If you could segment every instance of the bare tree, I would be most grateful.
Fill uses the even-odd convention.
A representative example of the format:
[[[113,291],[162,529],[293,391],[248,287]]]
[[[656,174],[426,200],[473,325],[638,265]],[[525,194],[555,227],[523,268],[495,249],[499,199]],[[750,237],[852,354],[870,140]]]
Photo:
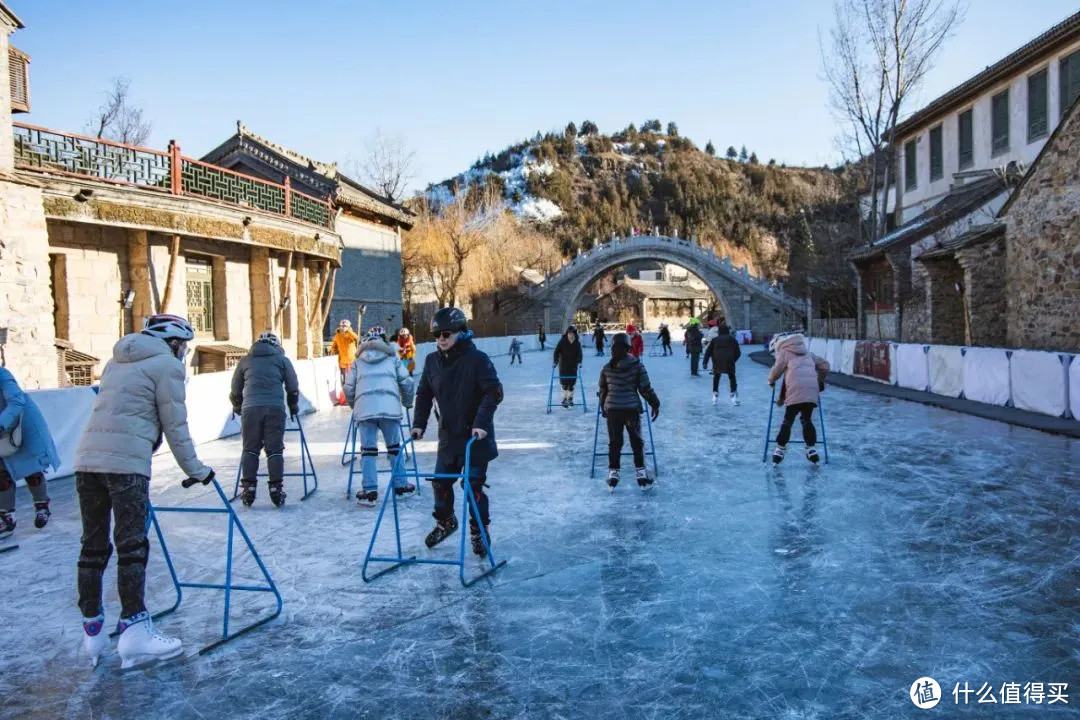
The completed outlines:
[[[888,158],[892,156],[896,127],[903,113],[905,100],[922,83],[938,52],[962,18],[963,12],[959,0],[835,0],[835,25],[830,33],[828,50],[821,44],[825,75],[830,87],[830,103],[843,128],[842,132],[848,148],[856,153],[858,161],[869,162],[870,218],[870,243],[885,233],[888,190],[893,168]],[[879,209],[878,191],[883,191]]]
[[[144,120],[143,109],[132,104],[129,96],[130,80],[126,78],[115,78],[104,102],[96,113],[87,124],[87,130],[96,137],[115,141],[130,145],[142,145],[148,141],[152,126],[149,121]]]
[[[409,150],[402,136],[384,134],[379,127],[365,145],[365,155],[357,165],[362,178],[393,203],[402,200],[409,184],[415,177],[413,165],[415,153]]]

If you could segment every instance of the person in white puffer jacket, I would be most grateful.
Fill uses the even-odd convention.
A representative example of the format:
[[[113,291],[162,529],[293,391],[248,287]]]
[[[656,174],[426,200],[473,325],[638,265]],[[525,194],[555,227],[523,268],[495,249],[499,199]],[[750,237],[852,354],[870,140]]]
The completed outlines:
[[[82,543],[78,563],[78,604],[83,616],[84,647],[95,666],[107,643],[107,634],[103,632],[102,577],[114,548],[110,543],[110,517],[116,522],[112,533],[118,558],[117,583],[122,609],[117,629],[120,634],[118,649],[124,669],[148,662],[176,657],[182,652],[182,641],[154,632],[144,601],[145,571],[148,555],[149,486],[153,453],[165,438],[178,465],[187,476],[207,484],[214,478],[214,471],[199,460],[188,429],[185,396],[185,369],[183,361],[195,332],[185,318],[165,314],[148,317],[141,333],[128,334],[115,344],[112,358],[104,369],[93,410],[81,438],[75,458],[75,481],[82,518]]]
[[[366,333],[355,361],[347,372],[344,388],[346,399],[353,409],[352,421],[358,425],[361,447],[362,488],[356,493],[357,503],[367,506],[374,506],[378,497],[377,478],[378,434],[382,433],[391,467],[395,492],[399,497],[414,494],[415,486],[405,481],[400,462],[402,406],[411,407],[413,403],[414,383],[398,356],[396,346],[388,343],[382,326],[373,326]]]

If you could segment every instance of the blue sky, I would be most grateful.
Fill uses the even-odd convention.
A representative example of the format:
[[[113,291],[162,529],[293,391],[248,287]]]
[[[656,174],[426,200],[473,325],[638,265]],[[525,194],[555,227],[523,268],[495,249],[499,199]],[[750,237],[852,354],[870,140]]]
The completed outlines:
[[[464,170],[478,157],[536,133],[591,119],[607,133],[651,117],[676,121],[682,133],[701,145],[711,138],[719,150],[744,144],[763,158],[791,164],[833,164],[839,159],[819,54],[819,37],[832,25],[832,0],[771,0],[755,2],[505,2],[482,1],[385,3],[354,0],[141,2],[117,0],[7,0],[28,27],[13,35],[13,43],[31,55],[31,113],[20,120],[60,129],[81,131],[115,76],[130,78],[133,96],[153,122],[150,146],[163,147],[175,137],[187,155],[202,155],[231,134],[240,118],[253,130],[318,160],[343,162],[360,156],[375,127],[401,135],[416,153],[417,187]],[[917,102],[932,99],[1076,11],[1076,0],[971,0],[966,19],[941,56]]]

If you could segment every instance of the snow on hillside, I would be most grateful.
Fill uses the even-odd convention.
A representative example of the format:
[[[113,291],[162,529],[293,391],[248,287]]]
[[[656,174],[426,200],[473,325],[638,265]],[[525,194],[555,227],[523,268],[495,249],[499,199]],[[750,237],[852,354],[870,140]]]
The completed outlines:
[[[556,170],[550,161],[537,162],[531,150],[527,149],[523,152],[514,154],[510,161],[511,166],[508,170],[496,172],[488,168],[471,168],[452,180],[463,190],[474,185],[482,184],[487,176],[496,175],[500,177],[505,189],[504,198],[509,209],[521,218],[543,223],[553,220],[563,214],[562,209],[554,202],[531,194],[528,189],[528,178],[534,174],[543,177],[550,175]],[[433,202],[440,203],[453,202],[454,195],[445,183],[429,189],[428,196]]]

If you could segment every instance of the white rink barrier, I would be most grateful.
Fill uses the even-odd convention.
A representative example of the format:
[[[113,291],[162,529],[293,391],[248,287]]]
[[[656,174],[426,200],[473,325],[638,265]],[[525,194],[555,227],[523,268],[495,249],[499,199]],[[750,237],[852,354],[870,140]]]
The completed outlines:
[[[95,391],[87,386],[78,388],[27,391],[43,415],[51,433],[61,462],[61,467],[45,474],[47,479],[67,476],[74,473],[75,454],[84,428],[90,416],[97,395]]]
[[[1065,363],[1069,356],[1051,352],[1019,350],[1012,352],[1010,371],[1013,405],[1018,408],[1055,416],[1064,416],[1068,409],[1068,368]]]
[[[892,343],[889,355],[891,385],[994,405],[1012,407],[1056,417],[1080,419],[1080,355],[1043,351],[901,343]],[[854,374],[850,358],[859,341],[833,340],[810,338],[810,351],[826,359],[835,373]]]

